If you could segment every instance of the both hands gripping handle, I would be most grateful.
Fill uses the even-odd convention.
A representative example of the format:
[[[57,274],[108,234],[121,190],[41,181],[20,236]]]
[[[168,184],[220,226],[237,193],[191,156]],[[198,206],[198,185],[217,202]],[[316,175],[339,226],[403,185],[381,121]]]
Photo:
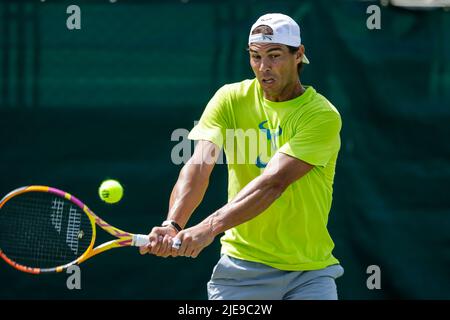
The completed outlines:
[[[133,235],[133,237],[132,246],[136,246],[139,247],[147,245],[150,243],[149,240],[149,236],[147,235],[139,234],[135,234],[137,235]],[[179,249],[181,245],[181,241],[177,238],[176,237],[173,241],[172,247],[176,249]]]

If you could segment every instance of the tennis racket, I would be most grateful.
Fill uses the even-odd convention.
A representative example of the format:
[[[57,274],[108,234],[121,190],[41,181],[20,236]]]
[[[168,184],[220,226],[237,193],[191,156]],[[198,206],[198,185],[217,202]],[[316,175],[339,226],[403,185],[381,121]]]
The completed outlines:
[[[12,191],[0,201],[0,256],[10,265],[18,270],[33,274],[60,272],[75,264],[79,264],[96,255],[110,249],[131,246],[142,246],[149,243],[148,236],[141,234],[132,234],[121,230],[110,225],[96,215],[82,202],[70,194],[52,187],[42,186],[27,186]],[[119,238],[94,247],[97,225],[113,236]]]

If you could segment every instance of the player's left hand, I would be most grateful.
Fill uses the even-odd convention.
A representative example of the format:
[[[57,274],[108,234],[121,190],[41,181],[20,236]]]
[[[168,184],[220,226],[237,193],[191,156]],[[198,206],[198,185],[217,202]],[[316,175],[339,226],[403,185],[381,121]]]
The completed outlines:
[[[209,225],[205,223],[201,223],[191,227],[183,230],[179,232],[173,240],[178,239],[181,241],[181,245],[179,249],[173,248],[172,246],[171,252],[172,257],[181,256],[196,258],[201,251],[206,247],[214,241],[215,235],[212,233]]]

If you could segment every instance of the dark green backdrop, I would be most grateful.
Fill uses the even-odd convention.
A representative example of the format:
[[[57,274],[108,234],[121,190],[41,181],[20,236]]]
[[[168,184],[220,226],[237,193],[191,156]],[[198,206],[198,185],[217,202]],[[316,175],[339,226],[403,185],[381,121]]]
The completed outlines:
[[[337,281],[341,299],[450,299],[450,143],[450,13],[443,10],[416,11],[387,7],[381,7],[381,30],[368,30],[366,8],[377,1],[310,1],[119,1],[113,4],[106,0],[90,1],[0,1],[0,7],[0,195],[22,185],[45,184],[61,188],[79,197],[108,222],[134,232],[147,232],[166,217],[169,194],[181,167],[171,162],[171,151],[178,141],[171,141],[171,133],[178,128],[191,128],[211,96],[220,85],[252,77],[245,48],[249,28],[259,15],[268,12],[284,12],[300,22],[303,40],[311,63],[304,71],[301,82],[313,86],[333,102],[340,111],[343,119],[342,145],[336,173],[334,198],[329,227],[336,244],[335,252],[345,269],[345,275]],[[82,291],[66,289],[66,274],[35,276],[19,273],[0,260],[0,299],[22,298],[205,299],[207,281],[220,252],[217,240],[196,259],[141,257],[134,248],[117,250],[91,260],[82,266]],[[205,201],[194,215],[193,224],[226,202],[226,167],[217,165]],[[97,186],[107,177],[119,179],[125,185],[125,197],[118,205],[106,205],[97,198]],[[81,30],[69,31],[66,27],[66,7],[75,3],[81,7]],[[381,290],[370,290],[366,287],[367,269],[371,264],[381,267]]]

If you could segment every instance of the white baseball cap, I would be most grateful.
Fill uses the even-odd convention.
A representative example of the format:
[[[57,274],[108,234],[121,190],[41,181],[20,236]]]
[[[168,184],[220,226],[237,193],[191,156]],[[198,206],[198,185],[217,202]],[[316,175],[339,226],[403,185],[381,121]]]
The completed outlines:
[[[270,13],[262,16],[252,25],[250,32],[248,43],[249,45],[254,42],[271,43],[277,43],[295,47],[299,47],[301,43],[300,27],[292,18],[286,15],[278,13]],[[261,33],[256,34],[252,34],[253,30],[261,25],[265,25],[269,27],[273,30],[273,34],[269,35]],[[302,62],[309,65],[309,59],[303,54]]]

